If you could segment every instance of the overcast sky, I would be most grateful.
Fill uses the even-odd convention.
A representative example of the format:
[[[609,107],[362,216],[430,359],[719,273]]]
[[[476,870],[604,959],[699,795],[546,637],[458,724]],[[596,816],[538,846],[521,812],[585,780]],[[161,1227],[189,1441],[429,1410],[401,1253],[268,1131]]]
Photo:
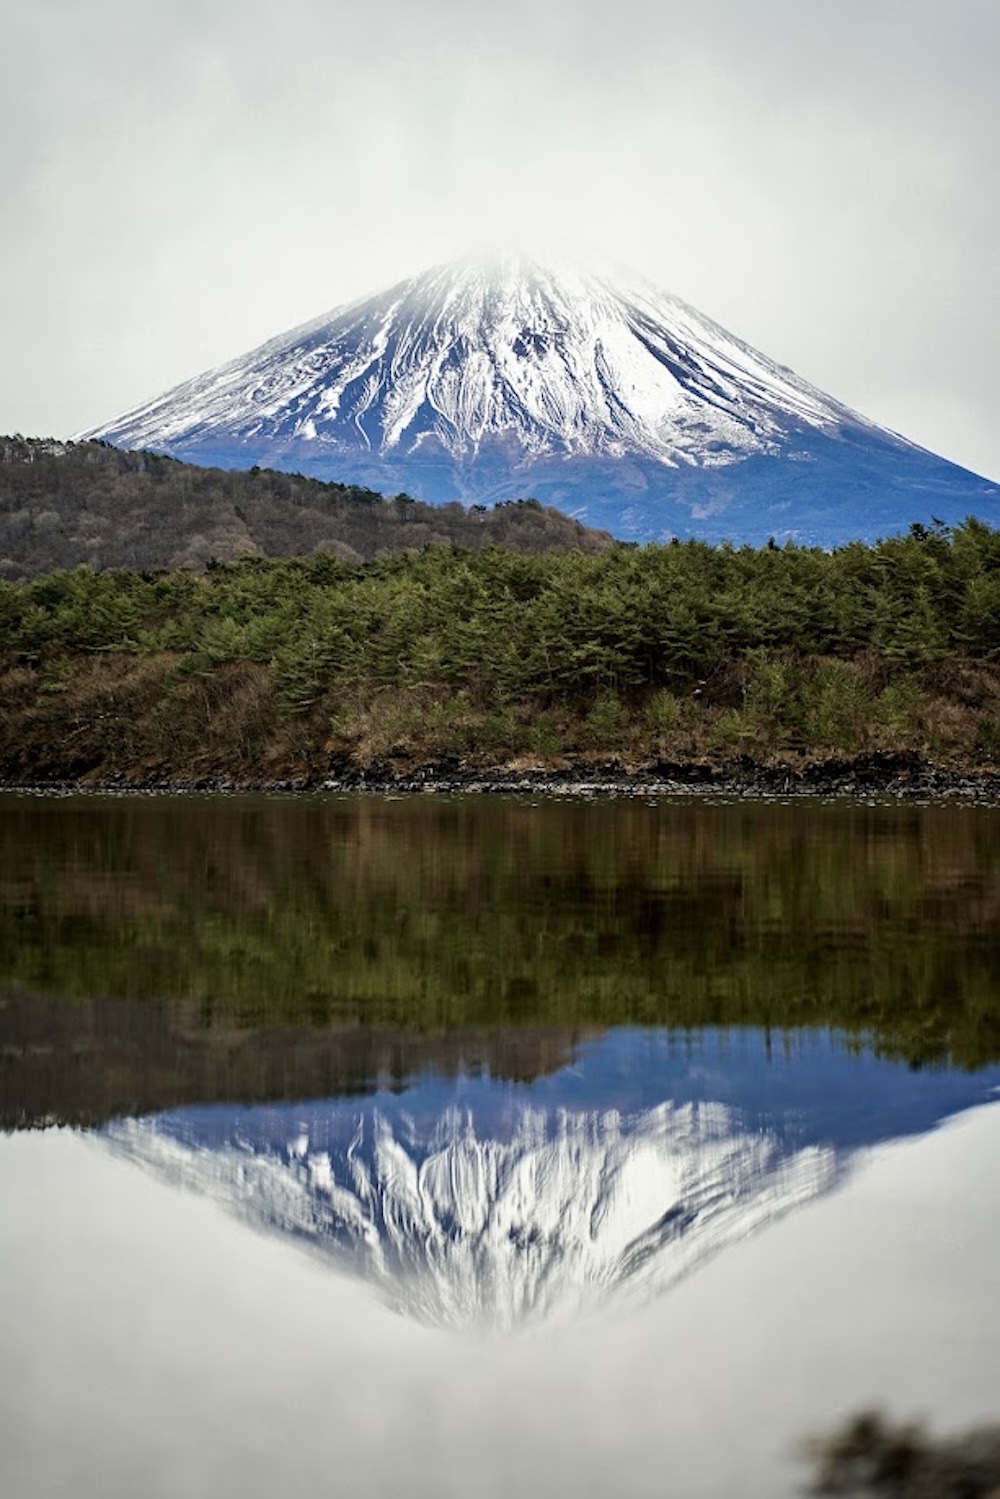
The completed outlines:
[[[0,101],[3,233],[0,237],[0,431],[63,436],[99,422],[330,307],[492,239],[602,254],[633,266],[863,413],[992,478],[1000,478],[1000,308],[996,286],[1000,239],[1000,7],[995,0],[593,0],[280,0],[23,0],[4,17],[6,74]]]

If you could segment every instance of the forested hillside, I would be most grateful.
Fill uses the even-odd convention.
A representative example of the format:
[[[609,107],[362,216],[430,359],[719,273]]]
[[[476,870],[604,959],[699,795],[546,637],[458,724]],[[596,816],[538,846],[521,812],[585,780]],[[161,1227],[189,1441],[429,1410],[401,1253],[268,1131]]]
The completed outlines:
[[[177,779],[195,776],[320,778],[332,768],[403,767],[447,756],[471,765],[503,765],[525,757],[548,764],[613,755],[635,766],[663,761],[788,763],[882,751],[916,752],[939,764],[976,768],[1000,762],[1000,532],[971,520],[955,530],[915,527],[907,537],[826,552],[789,546],[739,550],[696,543],[538,556],[438,548],[353,566],[328,555],[281,562],[252,558],[199,572],[61,572],[24,585],[0,584],[0,774],[8,780],[86,776]]]
[[[235,472],[193,466],[150,453],[121,451],[101,442],[70,443],[0,437],[0,578],[17,580],[84,563],[95,569],[202,567],[212,560],[231,561],[244,554],[279,557],[326,552],[355,563],[399,551],[454,544],[473,551],[492,545],[527,554],[572,548],[596,552],[611,547],[611,538],[531,500],[465,510],[460,504],[434,507],[401,495],[386,499],[372,490],[267,470]]]

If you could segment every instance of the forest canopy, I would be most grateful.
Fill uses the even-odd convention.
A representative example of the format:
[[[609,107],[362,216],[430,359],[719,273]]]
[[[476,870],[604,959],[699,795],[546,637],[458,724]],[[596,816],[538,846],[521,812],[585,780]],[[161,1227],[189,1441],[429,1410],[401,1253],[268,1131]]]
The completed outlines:
[[[186,752],[207,764],[265,767],[335,753],[361,764],[383,756],[455,755],[496,761],[518,755],[617,754],[639,759],[856,753],[879,748],[916,749],[933,757],[991,764],[1000,756],[1000,533],[972,518],[957,528],[914,526],[906,536],[828,551],[794,546],[737,549],[698,542],[531,555],[441,547],[351,565],[328,554],[279,561],[253,557],[196,571],[73,569],[20,584],[0,584],[0,654],[9,722],[0,746],[5,775],[28,773],[64,716],[82,758],[104,768],[168,767],[177,754],[192,701],[203,703]]]

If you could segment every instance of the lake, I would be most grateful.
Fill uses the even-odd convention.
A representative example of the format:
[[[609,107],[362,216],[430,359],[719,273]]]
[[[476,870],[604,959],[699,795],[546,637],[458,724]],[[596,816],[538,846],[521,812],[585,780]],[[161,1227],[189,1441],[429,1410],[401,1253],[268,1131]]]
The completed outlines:
[[[364,1495],[791,1495],[803,1489],[800,1439],[867,1405],[946,1428],[996,1416],[1000,1375],[1000,809],[956,804],[347,797],[5,796],[0,811],[0,1492],[18,1496],[255,1496],[346,1491]]]

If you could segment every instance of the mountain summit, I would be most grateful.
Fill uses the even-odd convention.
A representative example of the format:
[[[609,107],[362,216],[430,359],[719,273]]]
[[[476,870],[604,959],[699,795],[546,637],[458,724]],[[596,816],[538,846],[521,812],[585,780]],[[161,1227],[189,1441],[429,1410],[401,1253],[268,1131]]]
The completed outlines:
[[[120,446],[149,448],[191,461],[235,468],[256,464],[411,494],[433,502],[487,502],[532,495],[625,538],[664,539],[674,535],[761,541],[772,535],[828,544],[905,528],[911,521],[995,515],[1000,489],[866,420],[735,337],[692,307],[637,278],[552,266],[510,255],[439,266],[376,295],[339,308],[88,433]]]

